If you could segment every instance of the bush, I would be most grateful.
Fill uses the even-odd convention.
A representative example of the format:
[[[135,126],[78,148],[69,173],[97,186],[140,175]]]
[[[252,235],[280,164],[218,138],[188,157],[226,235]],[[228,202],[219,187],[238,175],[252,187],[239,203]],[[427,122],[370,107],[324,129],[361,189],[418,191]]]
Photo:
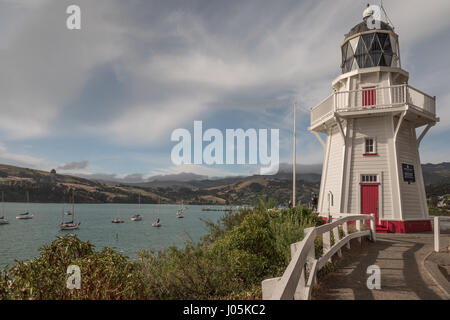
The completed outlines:
[[[59,237],[49,246],[42,246],[38,258],[25,262],[17,260],[17,265],[9,269],[5,268],[0,275],[0,299],[256,299],[261,297],[261,281],[267,278],[279,276],[283,273],[290,260],[290,244],[302,240],[304,228],[317,225],[322,222],[309,209],[298,207],[281,211],[270,211],[266,200],[261,200],[255,210],[243,210],[238,213],[226,213],[217,225],[207,221],[210,232],[197,244],[187,242],[184,249],[172,247],[156,252],[144,250],[138,253],[138,259],[133,261],[109,247],[97,252],[91,243],[81,241],[74,235]],[[67,267],[72,264],[80,266],[82,281],[80,290],[66,290]]]
[[[94,246],[89,242],[83,242],[75,235],[68,235],[64,237],[59,237],[49,246],[42,246],[39,257],[29,261],[17,261],[17,265],[9,270],[4,269],[1,274],[0,291],[0,299],[42,299],[46,300],[59,299],[137,299],[142,291],[136,264],[128,261],[126,257],[110,248],[106,248],[98,252],[94,251]],[[68,278],[66,271],[69,265],[78,265],[81,270],[82,284],[80,290],[68,290],[65,285]]]

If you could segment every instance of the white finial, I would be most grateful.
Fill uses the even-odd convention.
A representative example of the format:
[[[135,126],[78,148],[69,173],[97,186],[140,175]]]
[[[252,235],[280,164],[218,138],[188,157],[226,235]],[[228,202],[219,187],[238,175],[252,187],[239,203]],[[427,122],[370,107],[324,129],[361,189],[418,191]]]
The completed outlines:
[[[372,16],[374,14],[374,10],[371,8],[370,4],[367,4],[367,6],[363,13],[363,20],[365,20]]]

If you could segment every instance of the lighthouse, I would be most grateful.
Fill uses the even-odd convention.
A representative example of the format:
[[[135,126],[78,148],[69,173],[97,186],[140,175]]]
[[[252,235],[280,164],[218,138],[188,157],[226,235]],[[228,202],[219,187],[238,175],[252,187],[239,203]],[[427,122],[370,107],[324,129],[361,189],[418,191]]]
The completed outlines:
[[[332,82],[333,93],[311,110],[311,123],[309,129],[318,138],[324,149],[324,157],[318,207],[321,216],[326,218],[338,214],[375,214],[377,232],[389,232],[402,233],[431,231],[431,224],[429,218],[419,152],[420,143],[425,135],[440,120],[436,116],[436,98],[409,85],[409,73],[402,68],[400,53],[399,38],[391,24],[380,20],[373,24],[369,23],[374,11],[367,8],[363,15],[364,20],[351,29],[341,44],[342,61],[341,66],[342,74]]]

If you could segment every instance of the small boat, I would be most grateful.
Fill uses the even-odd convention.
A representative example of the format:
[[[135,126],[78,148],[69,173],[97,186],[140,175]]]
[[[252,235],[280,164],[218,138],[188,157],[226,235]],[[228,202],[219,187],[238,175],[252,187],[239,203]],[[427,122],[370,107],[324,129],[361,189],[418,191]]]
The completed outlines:
[[[142,216],[140,214],[136,214],[130,219],[133,221],[142,221]],[[139,192],[139,207],[138,212],[141,212],[141,195]]]
[[[142,216],[138,214],[137,214],[132,217],[131,218],[132,221],[140,221],[142,220]]]
[[[60,228],[62,230],[74,230],[79,229],[79,227],[81,223],[80,222],[76,223],[74,221],[75,212],[74,199],[74,191],[73,189],[72,196],[72,211],[64,211],[64,208],[63,210],[62,223],[61,221]],[[72,221],[68,222],[64,222],[64,215],[71,215],[72,217]]]
[[[154,227],[161,227],[162,223],[161,225],[161,222],[155,222],[151,225]]]
[[[72,220],[71,222],[63,223],[60,225],[60,229],[63,230],[74,230],[79,229],[80,224],[81,224],[80,222],[76,223],[75,224]]]
[[[162,223],[161,225],[161,222],[159,218],[153,223],[152,222],[152,226],[155,227],[161,227]]]
[[[31,219],[35,216],[33,214],[28,211],[27,211],[23,213],[18,215],[17,217],[16,215],[16,219],[20,219],[23,220],[27,219]],[[27,197],[27,203],[29,207],[29,192],[26,193]]]
[[[118,218],[112,220],[111,222],[114,223],[123,223],[126,221],[119,219],[121,218],[116,217]]]
[[[5,219],[3,215],[1,218],[0,216],[0,225],[7,224],[9,224],[9,222],[6,218]]]
[[[186,209],[185,208],[183,204],[183,200],[180,208],[180,209],[177,210],[176,217],[179,218],[184,218],[183,214]]]
[[[28,212],[26,212],[21,214],[17,216],[16,215],[16,219],[23,219],[21,220],[27,219],[31,219],[35,216],[34,215]]]

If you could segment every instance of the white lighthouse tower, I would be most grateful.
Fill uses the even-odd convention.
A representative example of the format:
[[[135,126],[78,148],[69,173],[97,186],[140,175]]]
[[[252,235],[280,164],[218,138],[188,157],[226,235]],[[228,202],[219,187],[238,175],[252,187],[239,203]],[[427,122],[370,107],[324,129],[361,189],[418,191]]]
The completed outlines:
[[[377,232],[418,232],[431,230],[419,154],[420,142],[431,127],[439,121],[435,109],[436,99],[416,89],[409,85],[409,73],[401,68],[399,37],[388,23],[381,21],[377,24],[369,25],[367,20],[371,18],[373,11],[367,9],[364,13],[364,21],[352,28],[341,45],[342,57],[342,74],[332,82],[333,93],[311,110],[311,125],[309,129],[320,141],[324,149],[324,158],[318,210],[324,218],[337,213],[366,214],[376,214]],[[324,133],[327,137],[325,142],[318,133]]]

